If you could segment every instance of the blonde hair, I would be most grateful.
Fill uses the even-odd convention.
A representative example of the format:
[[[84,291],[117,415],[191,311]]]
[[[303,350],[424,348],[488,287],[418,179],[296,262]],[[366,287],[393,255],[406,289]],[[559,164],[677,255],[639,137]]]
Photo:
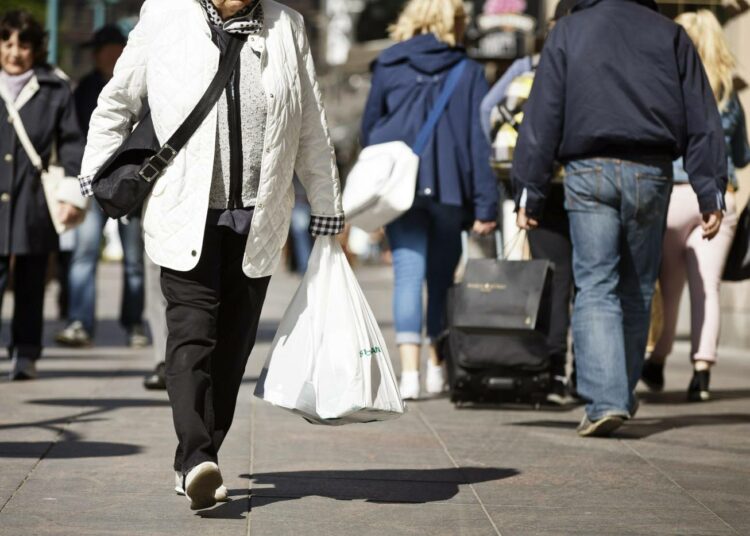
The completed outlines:
[[[703,9],[693,13],[689,12],[680,15],[674,20],[683,27],[695,45],[703,64],[710,84],[720,109],[724,109],[728,102],[733,91],[733,76],[735,68],[735,61],[730,51],[721,26],[714,14],[708,10]]]
[[[451,46],[457,46],[456,24],[459,18],[466,18],[462,0],[409,0],[396,23],[389,27],[389,32],[392,39],[396,41],[404,41],[421,34],[432,33],[439,40]]]

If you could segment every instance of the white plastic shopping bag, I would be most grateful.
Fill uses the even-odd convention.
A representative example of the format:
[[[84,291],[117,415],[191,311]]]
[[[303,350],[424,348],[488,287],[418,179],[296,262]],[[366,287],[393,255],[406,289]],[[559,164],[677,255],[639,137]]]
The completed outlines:
[[[255,391],[256,396],[273,404],[299,414],[312,423],[336,425],[393,419],[404,413],[405,409],[381,331],[341,248],[334,237],[317,237],[306,274],[282,320]]]

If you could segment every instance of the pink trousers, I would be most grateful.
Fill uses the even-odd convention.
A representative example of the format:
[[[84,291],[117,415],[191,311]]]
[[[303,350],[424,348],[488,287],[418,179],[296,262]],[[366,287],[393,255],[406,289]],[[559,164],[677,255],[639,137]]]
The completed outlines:
[[[733,193],[727,193],[726,198],[727,209],[718,235],[711,241],[702,239],[701,218],[697,199],[691,187],[686,184],[677,184],[674,188],[671,198],[663,247],[663,257],[659,279],[664,303],[664,326],[662,334],[651,355],[657,361],[665,359],[672,351],[675,335],[680,301],[685,283],[688,282],[691,305],[691,359],[716,362],[720,328],[720,289],[721,279],[737,225],[735,198]]]

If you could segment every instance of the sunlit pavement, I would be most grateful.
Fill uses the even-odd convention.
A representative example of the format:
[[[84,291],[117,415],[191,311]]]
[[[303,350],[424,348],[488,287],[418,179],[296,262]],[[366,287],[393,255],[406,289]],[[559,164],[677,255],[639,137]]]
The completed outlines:
[[[153,350],[132,350],[124,347],[125,337],[116,322],[120,289],[118,265],[104,265],[100,274],[99,314],[103,319],[93,349],[64,351],[50,341],[61,324],[50,319],[45,330],[50,344],[40,365],[40,378],[35,382],[7,383],[8,360],[0,359],[2,412],[0,418],[0,535],[358,535],[643,535],[652,534],[699,535],[750,534],[750,361],[747,350],[723,349],[712,379],[715,401],[697,405],[685,403],[685,391],[690,375],[686,344],[680,344],[669,365],[666,391],[660,395],[644,394],[638,418],[621,429],[614,439],[580,439],[574,434],[581,408],[534,410],[528,407],[457,409],[445,398],[413,403],[407,416],[393,422],[330,428],[316,426],[252,398],[253,386],[278,322],[299,281],[281,273],[272,282],[256,349],[244,381],[234,426],[219,459],[232,501],[206,511],[192,513],[185,498],[174,494],[171,461],[175,440],[166,393],[144,391],[141,378],[153,367]],[[394,340],[390,308],[391,275],[387,268],[364,268],[357,272],[388,340]],[[7,340],[10,295],[4,309],[3,332]]]

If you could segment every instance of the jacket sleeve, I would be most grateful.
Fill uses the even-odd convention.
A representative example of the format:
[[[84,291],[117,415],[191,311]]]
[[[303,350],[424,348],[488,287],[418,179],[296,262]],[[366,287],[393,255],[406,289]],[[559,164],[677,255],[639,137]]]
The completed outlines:
[[[88,137],[81,167],[81,187],[83,195],[92,195],[90,188],[90,181],[92,177],[106,161],[117,149],[132,130],[132,125],[136,122],[147,94],[146,81],[147,46],[151,29],[150,9],[154,0],[146,0],[142,6],[139,22],[130,34],[127,44],[115,67],[113,76],[100,94],[97,106],[92,115],[89,127]]]
[[[480,109],[480,116],[482,127],[487,139],[492,143],[491,134],[491,115],[492,111],[497,105],[501,103],[512,81],[517,77],[531,69],[531,63],[528,57],[516,60],[505,72],[502,76],[492,87],[482,101]]]
[[[66,83],[62,89],[63,97],[60,113],[56,127],[56,146],[58,163],[64,168],[66,177],[76,177],[79,173],[85,142],[84,137],[79,127],[73,95]],[[65,179],[59,190],[58,195],[59,200],[69,203],[80,208],[86,208],[87,203],[80,193],[76,179]]]
[[[516,205],[516,209],[524,206],[528,215],[537,219],[541,218],[550,181],[553,175],[554,165],[564,126],[564,111],[566,95],[566,75],[567,67],[565,49],[564,21],[560,21],[551,32],[542,53],[529,99],[524,108],[524,115],[515,152],[511,174]]]
[[[677,47],[679,69],[684,102],[687,139],[684,160],[690,182],[698,198],[701,213],[724,209],[724,194],[727,184],[727,159],[724,135],[716,100],[705,73],[699,56],[692,42],[683,29],[679,28]]]
[[[736,94],[734,98],[737,106],[738,120],[737,127],[732,135],[731,142],[731,157],[734,164],[737,168],[742,168],[750,164],[750,145],[748,142],[746,120],[744,110]]]
[[[310,232],[314,235],[330,235],[342,232],[345,222],[341,198],[341,190],[334,148],[330,136],[314,65],[302,17],[298,14],[295,25],[301,94],[302,120],[295,170],[306,192],[311,205],[311,215]]]
[[[471,105],[470,136],[472,168],[474,214],[475,218],[481,221],[493,221],[497,220],[498,190],[497,181],[490,166],[491,149],[488,139],[477,119],[483,99],[487,94],[489,87],[482,68],[477,66],[472,82],[470,100]]]
[[[386,94],[382,78],[383,77],[382,70],[376,60],[373,64],[371,86],[363,113],[361,128],[361,144],[364,148],[370,145],[370,136],[372,131],[379,120],[387,114],[386,99]]]

